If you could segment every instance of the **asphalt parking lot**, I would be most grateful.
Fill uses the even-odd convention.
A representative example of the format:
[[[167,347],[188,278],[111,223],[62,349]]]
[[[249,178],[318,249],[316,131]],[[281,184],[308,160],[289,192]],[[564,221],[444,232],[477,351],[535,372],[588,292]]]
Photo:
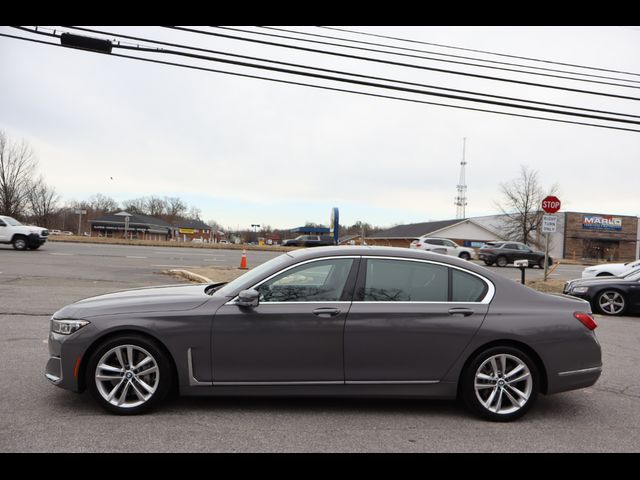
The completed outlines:
[[[640,452],[640,317],[598,318],[598,336],[603,347],[604,369],[601,379],[592,388],[540,398],[535,408],[519,422],[498,424],[478,420],[454,402],[404,400],[280,399],[224,399],[178,398],[151,415],[124,418],[104,413],[88,395],[78,395],[51,386],[42,373],[48,356],[46,341],[51,313],[65,305],[86,297],[121,289],[180,282],[159,272],[166,269],[209,265],[238,266],[241,253],[236,251],[50,243],[36,252],[18,252],[0,245],[0,322],[3,334],[0,338],[0,452],[72,451],[95,452],[233,451],[398,452],[510,452],[521,451],[544,452]],[[250,251],[249,266],[254,266],[280,253]],[[554,273],[559,279],[577,277],[582,267],[562,266]],[[528,269],[528,279],[543,275],[539,269]],[[504,274],[520,277],[517,269],[499,269]]]

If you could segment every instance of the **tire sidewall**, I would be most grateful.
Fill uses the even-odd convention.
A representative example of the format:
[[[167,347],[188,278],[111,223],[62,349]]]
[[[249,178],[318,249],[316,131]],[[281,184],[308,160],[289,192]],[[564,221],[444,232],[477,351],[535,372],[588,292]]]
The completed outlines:
[[[27,249],[28,245],[28,239],[23,236],[17,236],[17,237],[13,239],[12,243],[15,250],[23,251]]]
[[[496,260],[496,266],[501,267],[506,267],[508,264],[509,263],[507,257],[502,256],[498,256]],[[504,264],[501,263],[504,261]]]
[[[467,366],[464,371],[461,377],[460,391],[463,401],[470,410],[482,418],[493,421],[500,422],[506,422],[515,420],[523,416],[534,404],[537,398],[540,388],[540,375],[536,364],[527,353],[518,348],[509,346],[492,347],[477,354]],[[526,404],[517,411],[509,414],[499,414],[491,412],[484,407],[476,397],[475,386],[475,375],[478,369],[483,362],[490,357],[502,354],[507,354],[518,358],[526,364],[531,374],[533,383],[530,396]]]
[[[469,261],[471,257],[469,253],[467,252],[461,252],[459,256],[461,259]]]
[[[105,340],[91,355],[87,364],[85,381],[88,389],[100,405],[109,412],[121,415],[135,415],[152,411],[165,398],[170,390],[174,380],[173,369],[170,361],[165,353],[156,341],[141,335],[130,334],[122,335]],[[113,405],[103,398],[98,389],[95,380],[95,374],[98,362],[106,352],[120,345],[134,345],[142,348],[154,357],[158,366],[160,378],[158,387],[152,397],[145,403],[136,407],[128,408],[123,408]]]

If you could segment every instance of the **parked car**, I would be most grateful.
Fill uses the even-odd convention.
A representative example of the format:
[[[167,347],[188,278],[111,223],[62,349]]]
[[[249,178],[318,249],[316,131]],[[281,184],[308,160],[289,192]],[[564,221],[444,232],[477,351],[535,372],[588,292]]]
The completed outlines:
[[[15,250],[36,250],[46,243],[48,239],[49,233],[47,229],[41,227],[24,225],[20,222],[13,218],[8,216],[0,216],[0,244],[11,244]]]
[[[622,277],[614,277],[610,276],[572,280],[565,283],[563,293],[587,300],[593,309],[603,314],[616,316],[628,313],[640,313],[640,267],[636,267]]]
[[[477,257],[474,249],[460,246],[453,241],[445,238],[421,237],[419,239],[412,241],[409,248],[420,249],[427,251],[433,251],[437,253],[443,253],[461,258],[467,260]]]
[[[470,409],[486,419],[501,421],[517,419],[532,407],[539,393],[549,394],[591,386],[598,380],[602,369],[601,352],[587,301],[538,292],[480,266],[454,257],[403,248],[356,246],[334,246],[291,251],[262,264],[229,283],[151,287],[118,292],[81,300],[59,310],[52,316],[46,376],[54,385],[77,392],[89,390],[102,407],[117,414],[138,414],[154,408],[174,388],[184,395],[234,396],[277,395],[444,398],[461,397]]]
[[[301,235],[293,239],[284,240],[281,246],[296,246],[305,247],[326,246],[335,245],[335,241],[333,236],[317,235]]]
[[[544,252],[537,251],[533,250],[524,243],[507,241],[498,241],[496,242],[487,242],[479,251],[478,257],[488,266],[495,264],[500,267],[504,267],[512,263],[516,260],[527,260],[529,267],[537,266],[544,269],[544,260],[545,256]],[[553,264],[553,259],[549,255],[548,260],[549,265]]]
[[[582,273],[582,278],[589,278],[607,276],[623,276],[635,268],[640,266],[640,259],[631,262],[621,263],[613,263],[591,266],[584,269]]]
[[[56,229],[53,229],[49,231],[49,234],[52,235],[60,235],[62,232],[60,230]]]

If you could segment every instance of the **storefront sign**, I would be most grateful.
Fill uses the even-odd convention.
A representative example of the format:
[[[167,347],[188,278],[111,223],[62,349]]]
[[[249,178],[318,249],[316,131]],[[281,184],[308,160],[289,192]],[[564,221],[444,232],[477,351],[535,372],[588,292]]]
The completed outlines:
[[[182,234],[193,234],[195,233],[195,229],[191,228],[179,228],[179,233]]]
[[[585,229],[594,230],[615,231],[622,231],[622,218],[618,217],[598,215],[583,215],[582,228]]]

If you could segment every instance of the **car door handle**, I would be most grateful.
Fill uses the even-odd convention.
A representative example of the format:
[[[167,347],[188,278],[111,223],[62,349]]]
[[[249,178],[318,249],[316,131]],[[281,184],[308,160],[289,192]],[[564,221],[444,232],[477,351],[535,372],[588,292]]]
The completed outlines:
[[[318,308],[312,311],[313,314],[317,316],[325,318],[337,316],[339,313],[340,315],[341,310],[337,308],[328,308],[324,307],[322,308]]]
[[[449,315],[461,315],[466,317],[467,316],[473,315],[475,313],[474,310],[467,308],[452,308],[448,310]]]

